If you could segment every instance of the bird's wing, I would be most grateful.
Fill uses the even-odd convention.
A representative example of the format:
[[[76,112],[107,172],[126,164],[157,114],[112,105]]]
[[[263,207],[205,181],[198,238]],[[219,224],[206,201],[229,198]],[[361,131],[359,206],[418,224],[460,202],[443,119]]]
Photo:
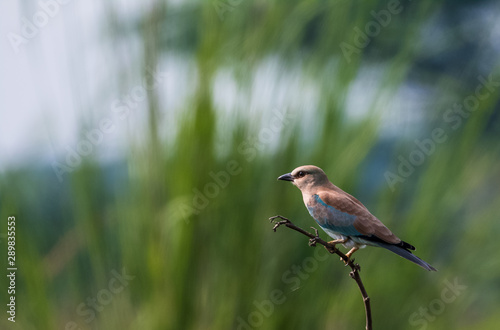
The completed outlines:
[[[349,194],[335,191],[322,191],[317,194],[320,199],[327,205],[334,208],[339,211],[351,215],[355,216],[354,221],[352,225],[356,231],[358,231],[361,235],[369,237],[375,237],[385,242],[392,244],[397,244],[402,241],[396,236],[379,220],[368,211],[364,205],[357,200],[353,200]]]

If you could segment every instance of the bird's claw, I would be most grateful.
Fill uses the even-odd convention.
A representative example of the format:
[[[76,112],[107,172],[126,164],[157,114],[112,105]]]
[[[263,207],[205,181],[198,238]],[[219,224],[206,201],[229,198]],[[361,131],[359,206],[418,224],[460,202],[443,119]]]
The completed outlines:
[[[354,262],[355,259],[349,259],[351,258],[347,256],[346,255],[347,259],[345,259],[342,257],[340,257],[340,260],[344,262],[345,266],[347,266],[351,263],[355,263]]]

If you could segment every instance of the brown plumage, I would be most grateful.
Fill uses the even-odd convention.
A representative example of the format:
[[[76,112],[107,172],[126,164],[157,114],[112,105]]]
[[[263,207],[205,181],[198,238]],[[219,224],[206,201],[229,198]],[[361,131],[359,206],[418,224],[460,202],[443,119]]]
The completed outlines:
[[[296,168],[290,173],[282,175],[277,179],[290,181],[301,190],[304,202],[311,215],[327,234],[335,239],[332,243],[339,243],[352,248],[346,255],[350,257],[355,251],[368,245],[383,247],[411,261],[428,270],[435,270],[432,266],[412,254],[409,250],[415,250],[415,247],[397,237],[357,199],[339,188],[329,181],[323,170],[313,165],[307,165]]]

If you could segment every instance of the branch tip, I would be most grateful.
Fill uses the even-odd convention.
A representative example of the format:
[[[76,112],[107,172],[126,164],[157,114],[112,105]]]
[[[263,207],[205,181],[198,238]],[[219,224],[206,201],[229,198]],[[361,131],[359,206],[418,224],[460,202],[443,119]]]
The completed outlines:
[[[349,276],[355,280],[362,295],[365,309],[366,321],[366,330],[372,330],[372,321],[370,299],[365,289],[359,274],[361,268],[358,263],[354,264],[354,259],[349,258],[332,244],[323,240],[319,237],[318,230],[314,227],[310,227],[314,230],[315,234],[310,233],[295,225],[287,218],[280,215],[277,215],[269,218],[270,222],[272,222],[279,218],[282,221],[277,221],[273,227],[273,231],[276,232],[276,230],[279,226],[284,225],[309,237],[309,246],[315,246],[319,243],[325,247],[330,254],[337,254],[344,263],[351,268],[351,272],[349,272]]]

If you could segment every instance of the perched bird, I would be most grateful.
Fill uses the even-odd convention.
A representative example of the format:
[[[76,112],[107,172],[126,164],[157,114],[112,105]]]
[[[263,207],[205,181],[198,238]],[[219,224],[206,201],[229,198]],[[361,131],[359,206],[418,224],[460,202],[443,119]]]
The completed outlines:
[[[325,232],[334,239],[329,243],[342,245],[351,250],[345,255],[350,258],[355,251],[368,245],[382,247],[389,250],[429,271],[437,271],[431,265],[411,253],[415,247],[397,237],[358,200],[331,183],[322,169],[311,165],[297,167],[292,172],[280,176],[278,180],[290,181],[301,190],[304,202],[310,214]]]

